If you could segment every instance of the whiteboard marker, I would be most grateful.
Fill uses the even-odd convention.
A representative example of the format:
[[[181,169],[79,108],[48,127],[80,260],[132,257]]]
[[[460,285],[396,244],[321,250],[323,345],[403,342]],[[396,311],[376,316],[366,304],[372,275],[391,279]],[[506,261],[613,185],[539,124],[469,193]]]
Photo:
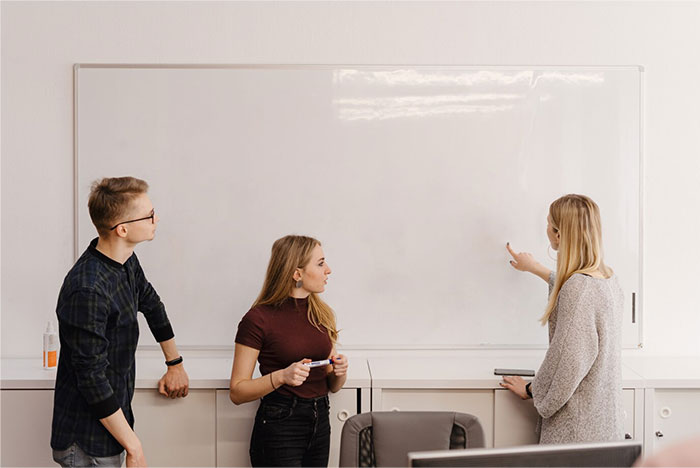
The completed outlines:
[[[315,361],[307,363],[303,363],[303,365],[313,368],[317,367],[326,366],[332,364],[333,364],[333,359],[325,359],[327,360]]]

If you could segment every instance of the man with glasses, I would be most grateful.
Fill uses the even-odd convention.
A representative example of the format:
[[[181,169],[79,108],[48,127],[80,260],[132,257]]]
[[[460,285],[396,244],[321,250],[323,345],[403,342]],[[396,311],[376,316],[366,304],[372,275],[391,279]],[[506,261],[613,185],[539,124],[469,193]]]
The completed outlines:
[[[126,451],[126,466],[147,466],[141,443],[133,430],[134,419],[131,406],[135,376],[135,354],[139,334],[137,311],[142,312],[155,339],[159,342],[165,357],[167,371],[159,382],[159,392],[171,398],[187,397],[189,381],[175,343],[174,334],[163,304],[155,290],[147,280],[134,251],[135,245],[154,238],[158,219],[147,193],[148,185],[145,181],[130,177],[101,179],[93,184],[88,203],[89,213],[100,237],[94,239],[66,276],[58,298],[57,311],[61,349],[56,380],[51,444],[55,461],[62,466],[121,466]]]

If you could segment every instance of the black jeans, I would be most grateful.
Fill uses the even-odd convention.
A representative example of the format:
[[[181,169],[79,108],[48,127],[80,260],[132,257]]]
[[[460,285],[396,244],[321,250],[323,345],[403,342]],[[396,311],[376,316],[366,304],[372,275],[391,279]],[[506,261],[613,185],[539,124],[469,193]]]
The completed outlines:
[[[327,396],[310,399],[287,396],[273,392],[263,398],[256,414],[251,440],[250,453],[252,467],[264,466],[266,467],[283,466],[328,467],[330,440],[329,405]]]

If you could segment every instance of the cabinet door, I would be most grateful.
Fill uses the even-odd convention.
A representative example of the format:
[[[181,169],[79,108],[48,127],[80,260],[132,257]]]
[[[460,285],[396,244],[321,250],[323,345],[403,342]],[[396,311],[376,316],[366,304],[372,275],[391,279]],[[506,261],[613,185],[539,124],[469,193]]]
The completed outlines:
[[[479,418],[484,431],[486,447],[493,447],[493,422],[494,394],[493,390],[429,389],[379,389],[378,396],[378,405],[374,404],[373,411],[453,411],[471,414]]]
[[[653,425],[651,437],[654,442],[653,450],[657,450],[666,445],[698,434],[700,426],[700,390],[694,389],[655,389],[654,394],[653,416],[652,414]]]
[[[539,415],[534,407],[532,400],[522,400],[510,391],[497,389],[495,393],[494,416],[494,447],[505,447],[521,445],[537,444],[539,440],[535,430]],[[623,389],[624,424],[625,438],[635,438],[636,411],[635,406],[635,389]]]
[[[56,465],[52,457],[52,450],[50,446],[51,429],[53,410],[53,390],[0,390],[0,406],[2,413],[0,431],[1,435],[0,442],[1,451],[0,466],[44,467]]]
[[[512,446],[536,444],[539,442],[539,438],[535,431],[539,416],[533,404],[533,400],[523,400],[509,390],[503,389],[495,389],[494,416],[494,447],[508,447]]]
[[[331,443],[329,459],[329,467],[338,467],[341,435],[343,426],[346,420],[357,413],[357,395],[358,389],[353,388],[342,389],[334,394],[329,394],[330,408]]]
[[[207,389],[190,390],[186,398],[173,399],[165,398],[154,389],[136,389],[132,404],[135,417],[135,431],[142,443],[147,463],[151,466],[215,466],[215,442],[216,408],[215,391]]]
[[[625,436],[625,439],[637,439],[635,431],[636,418],[635,397],[635,389],[623,389],[623,415],[624,419],[623,424]],[[639,437],[640,441],[643,438]]]
[[[221,467],[250,467],[249,446],[256,412],[259,406],[259,400],[235,406],[229,398],[229,390],[216,390],[217,404],[217,416],[216,421],[217,435],[216,466]]]

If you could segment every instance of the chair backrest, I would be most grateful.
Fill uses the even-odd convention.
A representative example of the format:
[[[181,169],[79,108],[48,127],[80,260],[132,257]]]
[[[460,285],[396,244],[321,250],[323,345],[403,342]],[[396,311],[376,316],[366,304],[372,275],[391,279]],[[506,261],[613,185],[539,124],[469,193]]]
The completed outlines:
[[[407,466],[408,460],[407,454],[414,451],[460,449],[484,447],[484,433],[478,418],[469,414],[454,412],[370,412],[356,415],[346,421],[342,431],[340,455],[340,466],[366,467],[399,466]]]

